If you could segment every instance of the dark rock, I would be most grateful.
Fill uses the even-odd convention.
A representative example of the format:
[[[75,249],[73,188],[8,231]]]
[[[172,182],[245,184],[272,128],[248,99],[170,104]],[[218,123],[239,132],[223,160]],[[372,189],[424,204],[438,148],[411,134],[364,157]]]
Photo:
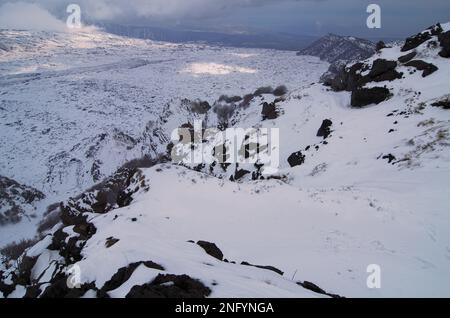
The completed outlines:
[[[376,51],[378,52],[385,48],[386,48],[386,46],[384,42],[383,41],[379,41],[378,43],[377,41],[376,47]]]
[[[423,71],[422,77],[426,77],[431,74],[438,70],[438,68],[434,65],[430,63],[425,62],[421,60],[413,60],[405,64],[405,66],[413,67],[417,69],[418,70]]]
[[[31,257],[24,255],[18,265],[18,268],[16,272],[13,276],[13,281],[15,285],[19,285],[26,286],[31,284],[31,272],[37,261],[38,257]]]
[[[403,75],[402,73],[399,73],[395,70],[397,66],[397,61],[390,61],[382,59],[376,59],[373,64],[370,72],[367,77],[371,79],[365,79],[366,82],[373,81],[378,82],[387,81],[391,81],[396,79],[400,79]]]
[[[275,103],[270,103],[264,102],[262,112],[263,120],[272,120],[278,118],[279,114],[278,110]]]
[[[273,91],[273,95],[276,96],[282,96],[287,94],[288,90],[286,86],[282,85],[280,86],[279,86]]]
[[[0,271],[0,293],[2,293],[5,298],[9,296],[15,289],[15,286],[13,285],[5,284],[3,280],[3,272]]]
[[[111,247],[120,241],[120,239],[117,239],[113,237],[108,237],[110,238],[107,238],[105,245],[106,248],[110,248]]]
[[[149,268],[155,269],[163,271],[166,270],[162,266],[153,262],[149,261],[147,262],[139,262],[133,263],[126,267],[121,268],[112,276],[110,280],[106,282],[104,286],[98,291],[98,297],[103,298],[108,297],[107,292],[114,290],[118,288],[128,281],[136,269],[142,264]]]
[[[78,234],[80,234],[80,238],[83,240],[87,240],[93,236],[97,231],[96,227],[91,223],[86,223],[81,223],[74,226],[73,231]]]
[[[388,160],[388,163],[391,163],[396,160],[396,157],[394,155],[391,154],[387,155],[386,155],[381,158],[384,159]]]
[[[270,266],[254,265],[244,261],[244,262],[241,263],[241,265],[254,267],[258,268],[272,271],[282,276],[283,276],[284,272],[276,268],[277,267]]]
[[[447,100],[442,100],[434,103],[430,105],[437,107],[442,107],[444,109],[450,109],[450,99],[445,99]]]
[[[378,59],[373,62],[373,64],[371,70],[368,75],[370,76],[368,77],[374,78],[380,75],[396,68],[397,64],[397,62],[383,59]]]
[[[351,101],[351,105],[354,107],[361,107],[366,106],[372,104],[378,104],[386,100],[390,97],[390,93],[388,89],[383,87],[375,87],[371,88],[361,88],[357,89],[352,92]]]
[[[85,284],[81,285],[80,288],[69,288],[67,283],[68,277],[62,273],[58,273],[52,280],[49,285],[44,291],[41,296],[41,298],[61,299],[62,298],[81,298],[89,290],[96,290],[95,283]]]
[[[301,151],[289,155],[291,156],[288,158],[288,162],[291,168],[292,167],[293,167],[301,165],[305,162],[305,155],[303,155]]]
[[[422,44],[428,40],[432,38],[431,37],[430,33],[426,32],[422,33],[420,33],[414,36],[407,38],[404,45],[401,50],[403,52],[405,52],[413,49],[418,47],[418,46]]]
[[[332,298],[342,298],[344,297],[334,294],[332,294],[328,293],[318,286],[313,283],[306,281],[302,282],[298,282],[297,284],[308,290],[312,291],[319,294],[326,295]]]
[[[239,169],[241,170],[237,170],[234,175],[232,181],[236,181],[241,179],[242,178],[246,175],[250,173],[250,171],[243,169]]]
[[[398,58],[398,61],[403,64],[408,62],[414,58],[417,54],[417,53],[418,52],[415,51],[411,52]]]
[[[223,256],[224,256],[222,252],[216,245],[216,244],[204,241],[198,241],[197,244],[198,245],[204,249],[206,253],[215,258],[221,261],[223,260]]]
[[[27,287],[26,292],[23,298],[28,299],[34,299],[38,298],[42,291],[39,286],[35,285]]]
[[[440,56],[444,58],[450,58],[450,31],[448,31],[439,35],[440,47],[441,45],[442,49],[439,53]]]
[[[196,280],[186,275],[176,276],[178,275],[162,275],[160,274],[150,283],[139,286],[134,286],[126,296],[126,298],[169,298],[176,299],[193,298],[198,299],[208,297],[211,293],[211,289],[202,284],[199,280]]]
[[[119,208],[126,207],[130,205],[133,199],[132,197],[132,193],[129,193],[124,191],[120,191],[118,194],[117,199],[117,203],[119,207]]]
[[[330,128],[332,125],[333,124],[331,120],[327,119],[325,119],[322,124],[317,133],[317,137],[323,137],[324,139],[328,138],[331,133],[331,128]]]

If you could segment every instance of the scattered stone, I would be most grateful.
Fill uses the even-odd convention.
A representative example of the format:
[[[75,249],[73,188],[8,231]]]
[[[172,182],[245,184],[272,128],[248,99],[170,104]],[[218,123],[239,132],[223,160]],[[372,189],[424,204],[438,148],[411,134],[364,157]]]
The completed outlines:
[[[221,261],[222,261],[224,256],[222,252],[216,245],[216,244],[204,241],[198,241],[197,244],[198,245],[204,249],[207,254]]]
[[[301,151],[289,155],[291,156],[288,158],[288,162],[291,168],[292,167],[293,167],[301,165],[305,162],[305,155],[303,155]]]

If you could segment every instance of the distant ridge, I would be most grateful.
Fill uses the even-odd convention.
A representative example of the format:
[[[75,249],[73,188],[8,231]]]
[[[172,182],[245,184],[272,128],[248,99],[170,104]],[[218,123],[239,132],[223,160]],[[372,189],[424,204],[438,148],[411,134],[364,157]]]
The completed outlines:
[[[359,38],[348,36],[341,36],[333,34],[329,34],[316,41],[306,48],[297,53],[299,55],[307,55],[316,56],[325,61],[331,63],[335,63],[339,61],[349,62],[349,61],[365,59],[373,55],[375,52],[376,45],[371,41]]]

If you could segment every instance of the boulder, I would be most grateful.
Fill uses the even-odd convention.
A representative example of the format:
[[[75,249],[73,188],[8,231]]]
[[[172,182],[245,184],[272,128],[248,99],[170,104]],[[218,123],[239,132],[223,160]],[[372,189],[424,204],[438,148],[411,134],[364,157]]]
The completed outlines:
[[[331,133],[331,128],[330,128],[332,125],[333,124],[331,120],[327,119],[325,119],[322,124],[317,133],[317,137],[323,137],[324,139],[328,138]]]
[[[222,252],[216,245],[216,244],[204,241],[198,241],[197,244],[198,245],[204,249],[207,254],[221,261],[222,261],[224,256]]]
[[[381,59],[376,59],[373,63],[371,70],[368,75],[368,79],[364,82],[376,81],[374,82],[390,81],[401,78],[404,74],[396,72],[397,63],[396,61],[392,61]]]
[[[279,114],[275,103],[270,103],[264,102],[262,112],[263,120],[272,120],[278,118]]]
[[[390,92],[387,88],[381,87],[375,87],[371,88],[358,88],[352,92],[351,101],[351,105],[354,107],[363,107],[372,104],[378,104],[386,100],[390,97]]]
[[[139,286],[134,286],[126,296],[126,298],[166,298],[177,299],[194,298],[198,299],[207,297],[211,294],[211,290],[198,280],[196,280],[186,275],[162,275],[160,274],[150,283]]]
[[[301,151],[299,151],[290,155],[288,159],[288,164],[289,162],[290,167],[293,167],[301,165],[305,162],[305,155],[303,155]]]

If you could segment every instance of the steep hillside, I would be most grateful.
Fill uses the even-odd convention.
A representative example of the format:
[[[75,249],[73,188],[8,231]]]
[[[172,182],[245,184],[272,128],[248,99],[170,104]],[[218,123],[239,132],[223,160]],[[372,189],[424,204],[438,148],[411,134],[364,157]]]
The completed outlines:
[[[316,56],[325,61],[331,63],[335,63],[339,61],[345,61],[347,62],[359,60],[367,58],[374,54],[376,45],[368,40],[347,36],[341,36],[333,34],[328,34],[313,43],[306,48],[297,53],[300,55],[307,55]]]
[[[181,130],[168,135],[158,146],[166,156],[129,164],[93,188],[52,208],[48,217],[58,217],[51,229],[43,230],[41,240],[27,250],[18,261],[5,259],[0,274],[0,289],[4,297],[382,297],[450,297],[450,217],[449,210],[450,142],[449,81],[450,75],[450,23],[435,26],[409,38],[401,45],[381,49],[370,58],[345,67],[325,84],[285,80],[287,88],[242,89],[238,92],[210,95],[207,101],[195,92],[169,105],[163,114],[177,114],[162,118],[158,131],[169,133],[180,126],[199,141],[194,143],[180,138]],[[270,146],[279,151],[280,164],[275,167],[261,162],[240,164],[223,162],[235,140],[214,138],[205,128],[278,128],[280,142]],[[204,164],[168,161],[178,155],[207,146],[214,150],[212,163]],[[381,268],[381,289],[370,289],[367,284],[368,270],[373,263]],[[249,135],[238,142],[237,152],[246,158],[251,157],[248,146],[255,141]],[[203,68],[189,65],[192,72]],[[323,71],[327,64],[318,64]]]

